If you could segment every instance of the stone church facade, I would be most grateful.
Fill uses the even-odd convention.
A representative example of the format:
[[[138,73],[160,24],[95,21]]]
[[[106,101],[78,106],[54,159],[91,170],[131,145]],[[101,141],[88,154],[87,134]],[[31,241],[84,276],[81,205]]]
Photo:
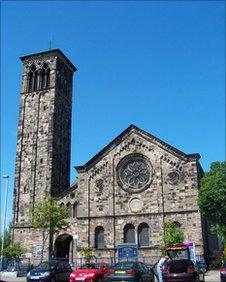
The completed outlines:
[[[76,166],[78,177],[75,183],[69,186],[72,90],[72,78],[75,67],[60,50],[57,49],[21,57],[24,68],[22,79],[22,87],[16,161],[14,209],[14,241],[19,241],[27,248],[29,256],[35,261],[41,256],[36,249],[42,244],[42,231],[32,228],[29,213],[29,207],[46,196],[51,195],[57,197],[60,206],[67,206],[70,212],[70,228],[59,231],[49,243],[50,248],[44,250],[47,258],[51,253],[58,257],[65,257],[69,256],[71,261],[80,256],[80,247],[91,246],[97,257],[116,257],[117,245],[123,243],[138,243],[140,257],[155,256],[159,255],[158,247],[164,234],[164,222],[172,221],[183,230],[185,241],[195,242],[197,254],[203,254],[204,250],[203,225],[197,201],[199,182],[202,175],[202,169],[199,162],[200,154],[186,154],[134,125],[130,126],[84,165]]]

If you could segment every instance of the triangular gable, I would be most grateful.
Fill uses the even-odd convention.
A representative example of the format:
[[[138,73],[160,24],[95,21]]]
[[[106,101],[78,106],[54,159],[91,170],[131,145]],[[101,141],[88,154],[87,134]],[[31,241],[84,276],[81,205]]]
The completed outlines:
[[[87,171],[91,166],[95,164],[101,159],[105,156],[113,149],[117,146],[127,137],[132,133],[135,132],[142,137],[151,141],[155,144],[167,151],[186,161],[198,161],[200,157],[201,156],[197,153],[193,154],[186,154],[165,142],[161,140],[153,135],[143,130],[132,124],[120,134],[112,141],[107,145],[84,165],[80,166],[76,166],[75,168],[78,172]]]

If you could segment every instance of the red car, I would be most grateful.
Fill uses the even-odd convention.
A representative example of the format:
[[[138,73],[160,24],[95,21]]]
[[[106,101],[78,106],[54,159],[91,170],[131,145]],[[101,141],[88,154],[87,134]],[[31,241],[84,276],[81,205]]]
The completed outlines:
[[[87,263],[78,268],[71,273],[69,278],[69,282],[94,282],[107,281],[107,279],[110,274],[110,269],[108,265],[109,264],[91,263]]]
[[[182,244],[175,244],[167,245],[165,249],[166,249],[168,255],[169,255],[170,259],[163,267],[163,277],[165,282],[196,282],[201,281],[198,272],[197,272],[193,263],[190,258],[190,254],[189,249],[186,245],[181,243]]]
[[[224,282],[226,282],[226,262],[225,260],[221,268],[220,269],[220,278],[221,280],[219,281]]]

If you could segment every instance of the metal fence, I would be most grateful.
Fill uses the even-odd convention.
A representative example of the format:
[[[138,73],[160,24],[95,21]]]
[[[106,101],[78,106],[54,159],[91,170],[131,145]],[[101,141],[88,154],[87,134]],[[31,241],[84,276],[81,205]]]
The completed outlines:
[[[18,258],[13,261],[9,261],[7,258],[3,258],[1,265],[0,263],[1,271],[17,272],[17,276],[24,276],[28,273],[27,272],[31,270],[35,265],[32,265],[30,259],[28,258]],[[105,262],[105,263],[109,264],[110,267],[114,265],[114,264],[118,262],[118,257],[94,257],[91,262],[97,263],[101,263]],[[140,256],[139,261],[143,262],[149,266],[150,267],[154,266],[159,260],[161,256],[150,256],[146,257]],[[73,262],[69,261],[69,259],[65,258],[52,258],[54,259],[61,260],[65,260],[69,262],[73,269],[74,268],[78,267],[85,263],[85,261],[84,257],[79,257],[75,259],[74,258]],[[202,255],[197,255],[195,259],[199,262],[204,262],[204,256]]]

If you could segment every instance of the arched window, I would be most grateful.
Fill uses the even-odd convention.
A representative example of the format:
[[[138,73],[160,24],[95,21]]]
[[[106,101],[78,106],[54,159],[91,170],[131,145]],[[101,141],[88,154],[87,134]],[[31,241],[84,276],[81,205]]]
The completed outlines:
[[[49,87],[50,85],[50,69],[47,64],[48,63],[44,63],[43,66],[41,73],[41,88],[44,89]]]
[[[63,201],[60,205],[60,208],[64,208],[64,204]]]
[[[46,71],[46,87],[47,89],[50,85],[50,71],[49,67]]]
[[[135,229],[133,225],[131,224],[127,224],[126,226],[125,224],[124,231],[124,243],[135,243]]]
[[[33,89],[36,90],[38,89],[38,73],[36,70],[34,73],[34,85]]]
[[[33,87],[33,72],[31,72],[33,71],[29,72],[28,77],[28,91],[32,91]]]
[[[97,249],[101,249],[105,247],[104,236],[104,228],[101,226],[99,226],[95,228],[95,248]]]
[[[141,246],[149,246],[149,228],[148,224],[144,223],[141,223],[138,228],[138,245]]]
[[[36,70],[35,64],[34,66],[33,64],[30,68],[30,72],[28,74],[28,80],[27,87],[28,91],[33,91],[34,89],[34,82],[36,81],[34,81]]]
[[[46,84],[46,71],[44,68],[41,73],[41,89],[44,89]]]
[[[76,201],[73,205],[73,209],[72,214],[73,218],[76,218],[77,216],[77,203]]]
[[[68,209],[68,213],[69,217],[72,217],[72,214],[71,203],[68,202],[66,206]]]

